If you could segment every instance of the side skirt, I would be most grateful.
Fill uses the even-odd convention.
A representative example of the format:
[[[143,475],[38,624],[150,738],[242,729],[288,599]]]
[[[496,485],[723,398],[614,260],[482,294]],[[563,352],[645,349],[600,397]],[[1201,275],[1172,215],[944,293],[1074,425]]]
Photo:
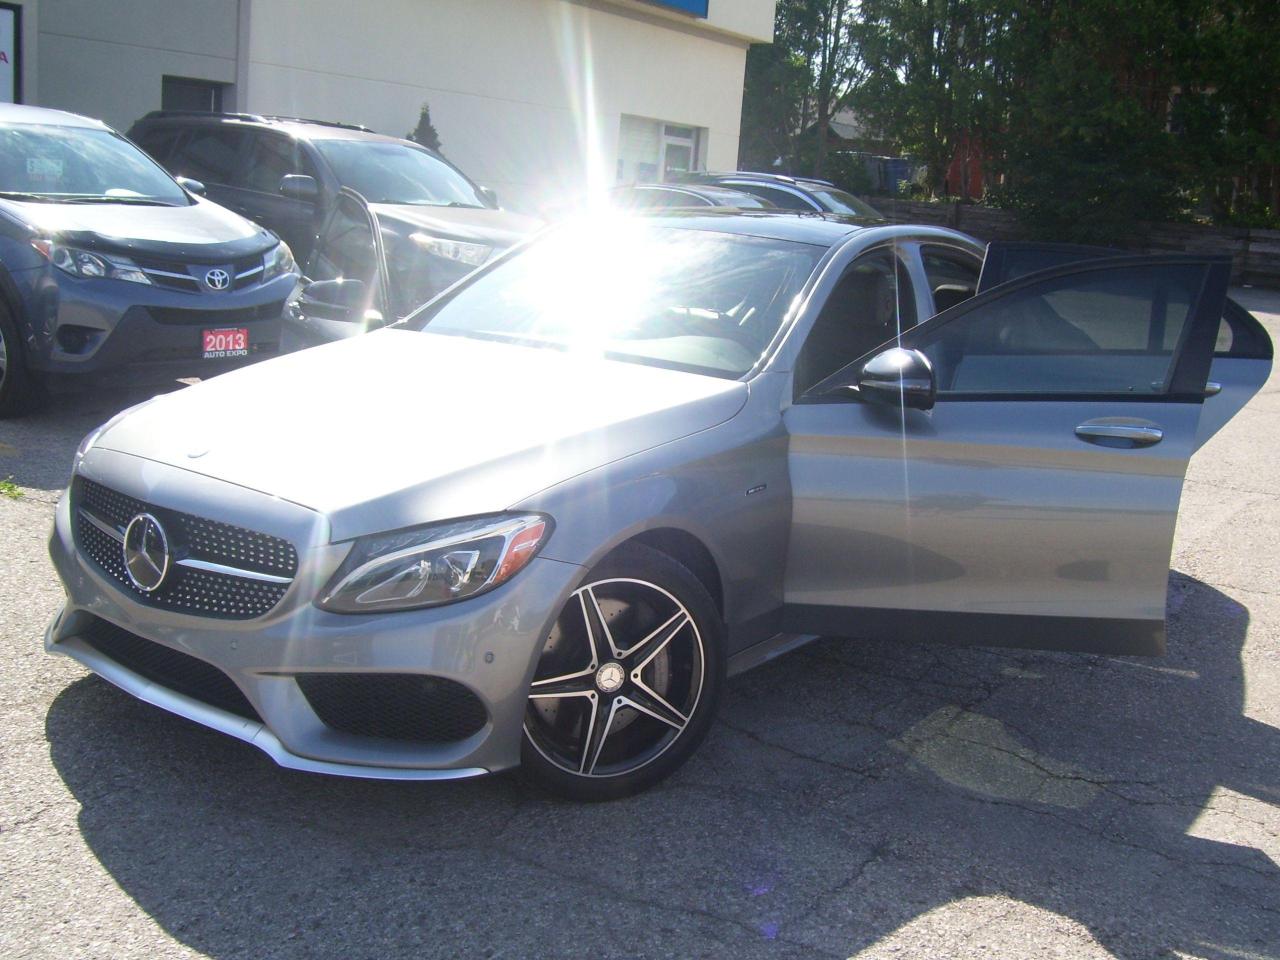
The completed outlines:
[[[1157,656],[1165,653],[1166,632],[1164,620],[1046,616],[808,605],[785,605],[783,611],[783,630],[790,634],[820,635],[896,641],[926,641],[960,645],[1044,649],[1096,654]],[[738,656],[753,652],[754,646]]]

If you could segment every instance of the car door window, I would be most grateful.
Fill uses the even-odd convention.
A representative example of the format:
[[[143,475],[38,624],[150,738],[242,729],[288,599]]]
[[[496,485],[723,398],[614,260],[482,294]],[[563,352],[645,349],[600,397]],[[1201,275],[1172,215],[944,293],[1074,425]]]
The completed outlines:
[[[254,138],[244,185],[249,189],[278,196],[281,179],[287,175],[297,175],[316,176],[314,168],[303,152],[299,143],[291,138],[270,134],[260,134]]]
[[[798,357],[795,372],[795,388],[798,395],[914,324],[917,316],[907,269],[895,252],[887,248],[868,252],[856,259],[844,273],[814,322]]]
[[[352,197],[344,195],[339,197],[334,211],[319,238],[308,266],[308,276],[313,280],[354,279],[373,285],[377,271],[377,249],[371,221],[365,208]]]
[[[974,296],[977,290],[982,261],[976,257],[953,248],[934,245],[924,245],[921,249],[922,263],[934,304],[934,313],[939,313]]]
[[[240,170],[240,164],[245,131],[225,126],[195,128],[174,153],[170,166],[175,174],[195,179],[208,185],[221,185],[236,186]]]
[[[169,130],[160,129],[146,132],[137,138],[137,144],[159,163],[167,168],[171,165],[172,155],[179,139],[184,131],[171,129]]]
[[[940,395],[1047,395],[1148,397],[1168,393],[1174,365],[1205,275],[1203,265],[1163,265],[1115,267],[1049,278],[1006,294],[933,330],[923,330],[912,346],[922,350],[932,363]]]

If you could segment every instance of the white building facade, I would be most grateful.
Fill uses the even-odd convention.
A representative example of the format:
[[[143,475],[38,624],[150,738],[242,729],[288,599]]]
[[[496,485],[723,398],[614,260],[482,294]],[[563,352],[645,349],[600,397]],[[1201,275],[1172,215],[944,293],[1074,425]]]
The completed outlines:
[[[421,106],[427,103],[445,154],[477,181],[498,191],[506,206],[533,210],[594,185],[659,179],[684,169],[733,169],[736,163],[747,45],[772,40],[775,0],[364,0],[6,0],[0,3],[0,44],[6,22],[13,22],[11,98],[101,118],[121,131],[146,112],[162,108],[214,109],[348,121],[401,137],[415,127]]]

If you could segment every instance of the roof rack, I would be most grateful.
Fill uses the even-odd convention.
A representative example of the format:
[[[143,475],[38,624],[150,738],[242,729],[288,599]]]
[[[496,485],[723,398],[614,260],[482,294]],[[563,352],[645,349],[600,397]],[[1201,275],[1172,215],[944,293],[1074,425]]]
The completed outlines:
[[[142,119],[146,120],[163,118],[184,117],[213,117],[260,123],[285,122],[311,124],[352,130],[369,133],[375,132],[370,128],[361,125],[337,121],[285,116],[198,110],[155,110],[147,113]]]

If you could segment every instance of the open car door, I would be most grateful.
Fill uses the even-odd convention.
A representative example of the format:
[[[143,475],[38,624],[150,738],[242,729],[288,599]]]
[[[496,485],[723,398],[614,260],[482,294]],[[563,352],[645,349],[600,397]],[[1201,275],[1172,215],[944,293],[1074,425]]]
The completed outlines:
[[[1168,566],[1184,473],[1194,448],[1231,270],[1227,258],[1168,255],[1084,260],[1028,274],[946,310],[811,387],[784,412],[794,508],[785,580],[784,622],[788,632],[948,640],[954,642],[1132,654],[1163,652]],[[1242,386],[1232,403],[1248,399]]]
[[[1198,449],[1221,429],[1261,387],[1269,377],[1273,358],[1272,343],[1261,323],[1247,310],[1231,299],[1226,300],[1206,387],[1206,402],[1203,407],[1194,448]],[[1062,265],[1131,255],[1120,249],[1096,246],[1037,242],[994,242],[988,245],[976,293],[981,294],[1001,284]]]

